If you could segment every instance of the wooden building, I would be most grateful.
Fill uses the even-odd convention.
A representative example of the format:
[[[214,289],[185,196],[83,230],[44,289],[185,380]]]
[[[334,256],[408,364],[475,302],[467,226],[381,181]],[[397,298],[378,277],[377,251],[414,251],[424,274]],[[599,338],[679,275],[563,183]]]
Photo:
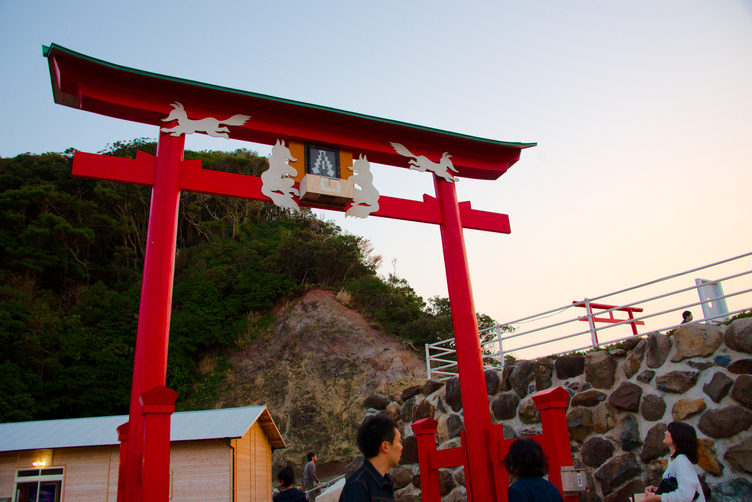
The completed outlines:
[[[0,424],[0,502],[116,502],[119,460],[119,446],[116,428],[128,421],[128,415],[107,417],[10,423]],[[273,449],[286,447],[265,405],[239,408],[173,413],[171,424],[170,475],[170,501],[272,502],[271,454]]]

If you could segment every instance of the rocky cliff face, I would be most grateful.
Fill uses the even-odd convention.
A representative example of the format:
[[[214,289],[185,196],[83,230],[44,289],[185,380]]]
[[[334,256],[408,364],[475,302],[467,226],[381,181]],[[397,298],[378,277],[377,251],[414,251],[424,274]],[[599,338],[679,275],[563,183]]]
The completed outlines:
[[[233,369],[228,388],[215,407],[221,408],[264,404],[268,407],[288,447],[273,454],[273,473],[288,463],[294,464],[299,481],[307,452],[313,450],[318,456],[317,470],[319,477],[344,473],[345,465],[359,453],[355,441],[355,432],[367,410],[363,404],[366,397],[376,394],[391,396],[396,400],[404,388],[426,380],[426,369],[422,355],[394,338],[375,329],[358,313],[340,304],[330,292],[316,290],[309,293],[280,312],[275,323],[242,351],[231,357]]]

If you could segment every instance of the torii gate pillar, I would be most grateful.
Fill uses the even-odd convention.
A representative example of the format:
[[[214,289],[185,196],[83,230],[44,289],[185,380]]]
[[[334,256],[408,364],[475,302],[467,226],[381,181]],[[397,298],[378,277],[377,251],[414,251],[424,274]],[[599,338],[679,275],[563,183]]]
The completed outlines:
[[[492,423],[487,399],[485,377],[479,334],[458,202],[455,185],[434,177],[436,194],[440,204],[442,217],[441,233],[445,265],[457,354],[460,387],[464,415],[465,433],[464,438],[469,471],[466,475],[466,482],[473,501],[495,500],[495,493],[489,448]]]
[[[142,394],[155,387],[166,385],[167,361],[177,235],[177,223],[180,192],[180,165],[183,159],[185,136],[174,137],[160,132],[158,144],[147,233],[147,240],[138,323],[133,377],[130,401],[128,437],[133,439],[126,442],[126,452],[124,470],[125,484],[118,488],[118,502],[161,500],[156,493],[143,489],[144,469],[159,469],[161,462],[154,462],[144,450],[145,433],[141,402]],[[169,425],[164,439],[160,438],[169,451]],[[169,457],[164,469],[169,471]],[[120,494],[123,490],[122,500]]]

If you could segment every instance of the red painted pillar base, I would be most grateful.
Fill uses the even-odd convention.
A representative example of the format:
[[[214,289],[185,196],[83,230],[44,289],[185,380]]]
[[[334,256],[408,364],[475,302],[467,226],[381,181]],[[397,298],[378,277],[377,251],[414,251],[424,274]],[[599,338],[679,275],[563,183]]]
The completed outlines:
[[[143,451],[141,474],[144,502],[167,502],[169,498],[170,444],[169,440],[170,436],[171,416],[174,411],[174,404],[177,398],[177,393],[163,386],[157,386],[142,394],[140,400],[144,422]],[[167,437],[167,443],[163,439]]]
[[[549,480],[559,488],[567,502],[575,502],[579,499],[577,495],[565,496],[562,487],[561,467],[573,465],[569,433],[566,415],[570,394],[561,386],[538,392],[532,397],[541,416],[541,422],[543,433],[541,439],[539,440],[549,461]]]
[[[436,450],[436,442],[435,435],[437,431],[438,422],[431,418],[427,418],[417,421],[412,424],[413,431],[417,438],[417,442],[419,462],[419,470],[421,477],[421,497],[423,502],[441,502],[438,469],[431,469],[431,458]]]

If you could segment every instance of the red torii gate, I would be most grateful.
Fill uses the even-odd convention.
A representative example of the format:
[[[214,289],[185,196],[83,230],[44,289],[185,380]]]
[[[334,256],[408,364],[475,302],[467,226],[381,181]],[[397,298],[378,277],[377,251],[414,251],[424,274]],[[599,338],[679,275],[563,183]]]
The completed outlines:
[[[160,127],[174,125],[163,121],[178,101],[196,117],[228,117],[241,111],[252,117],[243,125],[231,128],[232,139],[272,145],[278,141],[310,143],[348,150],[353,155],[367,155],[371,162],[409,168],[406,156],[396,153],[390,142],[398,141],[430,159],[439,159],[444,152],[450,152],[457,177],[495,180],[519,159],[521,150],[536,143],[507,143],[463,135],[135,70],[98,60],[53,44],[42,49],[48,60],[55,103],[83,110]],[[179,197],[182,190],[267,201],[260,178],[201,169],[201,160],[183,161],[184,137],[160,132],[156,157],[139,152],[135,160],[75,152],[72,175],[152,186],[152,194],[129,415],[129,422],[118,429],[121,444],[118,501],[167,501],[169,488],[169,420],[177,395],[165,387]],[[378,210],[371,215],[440,225],[458,361],[465,425],[464,444],[467,454],[469,491],[475,500],[497,500],[490,446],[492,431],[478,331],[462,228],[510,234],[508,216],[472,209],[469,202],[458,202],[454,183],[435,177],[435,197],[424,195],[422,202],[381,196]],[[299,206],[332,208],[298,201]]]

